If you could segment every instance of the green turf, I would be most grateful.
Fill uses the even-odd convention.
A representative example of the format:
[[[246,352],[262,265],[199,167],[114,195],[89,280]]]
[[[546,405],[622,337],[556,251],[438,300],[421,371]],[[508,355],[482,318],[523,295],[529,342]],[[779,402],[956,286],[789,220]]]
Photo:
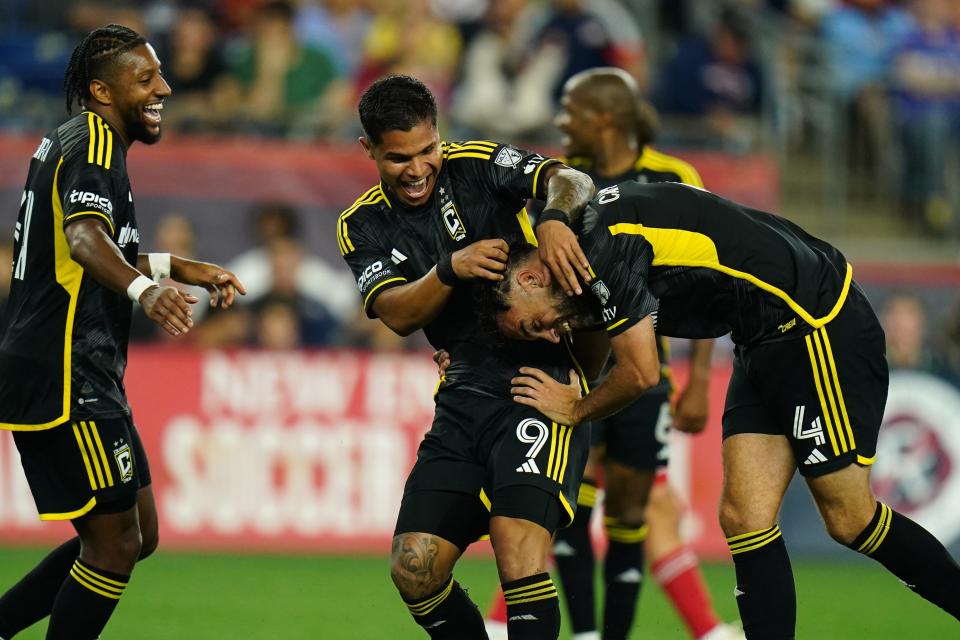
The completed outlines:
[[[426,638],[411,622],[389,583],[386,558],[365,557],[228,555],[168,553],[160,553],[139,566],[129,588],[104,635],[104,639],[161,640],[241,639],[246,640],[397,640]],[[960,637],[960,630],[953,619],[906,590],[880,568],[866,561],[834,564],[797,561],[795,565],[799,606],[798,638],[828,640],[917,638],[926,640]],[[657,588],[651,582],[644,591],[634,638],[665,640],[686,638],[680,623]],[[484,608],[497,579],[491,560],[466,557],[456,574]],[[709,565],[703,568],[717,607],[723,618],[736,618],[731,567],[724,565]],[[0,549],[0,589],[7,587],[44,555],[39,550]],[[43,638],[43,623],[16,637],[33,640]]]

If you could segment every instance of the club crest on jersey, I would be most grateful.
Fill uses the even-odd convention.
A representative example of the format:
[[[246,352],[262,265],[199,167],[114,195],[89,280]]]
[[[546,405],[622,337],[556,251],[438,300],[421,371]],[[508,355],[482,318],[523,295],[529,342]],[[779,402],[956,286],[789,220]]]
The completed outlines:
[[[120,474],[120,478],[122,482],[126,483],[132,480],[133,476],[133,461],[131,451],[128,444],[124,444],[113,451]]]
[[[449,201],[441,208],[441,215],[445,226],[452,239],[459,242],[466,237],[467,233],[453,202]]]
[[[610,291],[603,281],[598,279],[591,286],[591,290],[601,303],[601,306],[606,306],[610,296]]]
[[[515,167],[519,163],[523,156],[517,150],[510,147],[503,147],[495,160],[496,164],[504,167],[511,168]]]

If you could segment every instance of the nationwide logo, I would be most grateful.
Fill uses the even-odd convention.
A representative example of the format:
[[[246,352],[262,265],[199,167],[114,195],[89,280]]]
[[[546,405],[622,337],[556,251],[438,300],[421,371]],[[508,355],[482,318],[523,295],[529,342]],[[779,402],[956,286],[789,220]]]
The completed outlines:
[[[522,158],[522,156],[519,151],[510,147],[503,147],[495,160],[495,164],[509,168],[513,168],[519,163]]]

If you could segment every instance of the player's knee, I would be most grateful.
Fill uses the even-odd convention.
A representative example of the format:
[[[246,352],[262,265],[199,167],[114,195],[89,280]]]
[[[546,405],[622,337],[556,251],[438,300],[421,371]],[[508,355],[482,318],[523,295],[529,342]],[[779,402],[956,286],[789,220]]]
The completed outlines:
[[[821,505],[821,512],[827,532],[836,542],[845,545],[851,544],[869,524],[873,513],[863,513],[841,506],[825,508]]]
[[[679,523],[681,512],[680,505],[673,493],[668,491],[660,491],[655,488],[651,495],[644,514],[646,521],[650,524],[656,523],[663,526],[669,526],[673,523]]]
[[[414,534],[402,534],[394,538],[390,570],[391,579],[402,597],[407,600],[417,600],[433,593],[449,578],[451,567],[439,565],[446,565],[431,548],[431,543]]]
[[[719,522],[722,530],[727,537],[760,530],[773,526],[776,522],[776,512],[768,513],[741,505],[729,500],[722,499],[719,508]]]

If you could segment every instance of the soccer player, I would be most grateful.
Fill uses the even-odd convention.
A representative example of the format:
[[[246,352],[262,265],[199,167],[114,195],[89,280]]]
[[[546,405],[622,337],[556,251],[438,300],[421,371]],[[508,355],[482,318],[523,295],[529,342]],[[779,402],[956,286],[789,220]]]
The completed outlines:
[[[157,546],[157,516],[148,462],[132,419],[123,383],[132,306],[137,301],[146,315],[174,336],[187,333],[192,326],[190,306],[197,299],[154,281],[169,276],[182,283],[203,286],[212,292],[212,302],[228,308],[243,287],[234,275],[214,265],[163,254],[138,254],[139,235],[126,164],[127,148],[137,140],[151,145],[160,139],[162,102],[171,94],[153,49],[136,31],[110,24],[89,33],[72,53],[64,81],[68,115],[77,101],[84,110],[45,135],[32,158],[16,226],[12,284],[0,341],[0,428],[11,429],[41,520],[69,520],[79,535],[60,546],[0,598],[0,638],[6,640],[49,614],[48,639],[91,640],[99,636],[126,588],[136,561],[149,555]]]
[[[646,550],[655,576],[685,622],[693,638],[735,637],[732,629],[722,624],[713,610],[694,553],[682,543],[679,533],[680,500],[665,479],[670,424],[687,433],[698,433],[705,427],[712,340],[692,340],[689,382],[677,397],[676,411],[671,420],[670,397],[674,390],[666,361],[667,339],[657,336],[657,350],[663,369],[660,384],[620,412],[592,423],[592,448],[578,498],[579,506],[573,525],[558,532],[554,546],[555,562],[562,581],[575,638],[597,638],[594,602],[594,556],[589,533],[590,518],[596,499],[596,472],[602,465],[605,491],[604,527],[609,542],[604,564],[603,639],[610,640],[626,639],[630,632],[641,587]],[[574,75],[565,85],[556,125],[562,132],[567,165],[589,173],[598,190],[631,179],[642,183],[679,182],[702,188],[700,176],[690,164],[651,148],[657,122],[652,107],[640,99],[634,78],[619,68],[597,68]]]
[[[510,638],[552,639],[559,635],[560,618],[557,592],[545,568],[552,534],[573,519],[577,492],[589,444],[589,432],[571,429],[511,400],[510,380],[519,365],[530,357],[558,375],[571,367],[566,352],[557,345],[503,344],[497,336],[480,333],[469,283],[478,279],[501,280],[509,241],[539,242],[547,264],[555,265],[558,282],[571,284],[569,293],[582,292],[577,277],[589,278],[589,267],[567,223],[576,221],[594,191],[589,177],[555,160],[491,141],[441,142],[437,129],[437,109],[433,95],[419,80],[395,75],[375,82],[362,95],[359,106],[363,148],[376,165],[381,179],[340,216],[337,227],[340,249],[355,275],[366,312],[403,336],[421,328],[434,346],[449,352],[452,362],[439,386],[434,423],[419,447],[417,461],[406,482],[393,542],[391,576],[415,620],[433,638],[486,639],[482,616],[452,576],[453,566],[468,545],[489,532],[507,602]],[[527,198],[546,199],[546,209],[534,236],[523,207]]]
[[[649,184],[626,182],[600,191],[585,213],[581,244],[594,272],[593,299],[585,295],[574,312],[534,253],[513,247],[505,279],[486,288],[487,302],[504,334],[513,338],[557,340],[563,328],[606,327],[616,361],[607,378],[587,395],[536,368],[523,368],[512,383],[516,401],[567,425],[597,419],[621,409],[660,381],[655,329],[666,335],[691,338],[717,337],[729,332],[737,348],[723,419],[724,479],[719,518],[735,563],[737,601],[747,638],[794,638],[797,602],[790,563],[777,520],[784,492],[799,467],[833,539],[878,561],[915,592],[960,618],[960,568],[936,537],[874,498],[869,481],[888,384],[882,328],[862,290],[852,279],[852,268],[837,249],[784,219],[730,202],[703,190],[673,183]]]

